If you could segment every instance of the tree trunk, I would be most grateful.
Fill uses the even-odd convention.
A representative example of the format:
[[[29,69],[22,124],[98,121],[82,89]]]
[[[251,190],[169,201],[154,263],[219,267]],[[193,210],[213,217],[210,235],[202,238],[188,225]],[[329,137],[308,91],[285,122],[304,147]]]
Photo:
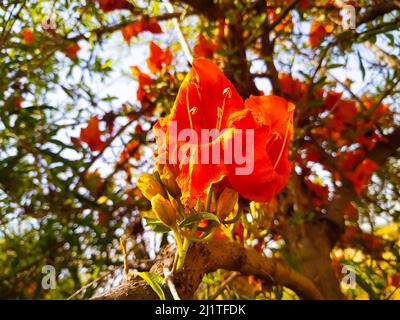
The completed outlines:
[[[317,287],[325,299],[344,299],[340,289],[340,283],[336,276],[335,272],[333,268],[330,253],[332,249],[332,244],[327,235],[329,225],[324,221],[314,223],[290,225],[286,226],[284,231],[287,243],[287,248],[290,254],[294,259],[295,268],[297,268],[297,271],[308,277]]]

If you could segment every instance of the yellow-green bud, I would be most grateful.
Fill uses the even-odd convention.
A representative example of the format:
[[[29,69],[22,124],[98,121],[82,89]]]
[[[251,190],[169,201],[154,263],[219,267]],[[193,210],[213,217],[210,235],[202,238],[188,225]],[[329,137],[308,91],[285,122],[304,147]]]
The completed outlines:
[[[163,196],[164,197],[166,197],[164,190],[162,186],[151,174],[147,173],[143,173],[137,178],[136,185],[147,199],[150,200],[156,195],[159,194]]]
[[[169,201],[159,194],[156,194],[151,200],[152,208],[154,212],[160,221],[167,226],[172,228],[177,225],[176,224],[176,212]]]
[[[222,192],[218,198],[217,203],[217,208],[216,212],[218,217],[221,221],[224,221],[233,210],[238,200],[238,192],[234,190],[229,188],[225,188]]]
[[[176,181],[177,177],[176,176],[168,165],[164,165],[162,169],[161,179],[163,183],[166,187],[169,193],[170,194],[174,197],[180,196],[181,195],[181,191]]]

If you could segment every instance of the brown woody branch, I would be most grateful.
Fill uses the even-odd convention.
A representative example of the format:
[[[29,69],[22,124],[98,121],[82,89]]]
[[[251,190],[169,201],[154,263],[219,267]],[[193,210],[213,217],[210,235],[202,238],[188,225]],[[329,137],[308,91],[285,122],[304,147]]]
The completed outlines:
[[[385,51],[378,46],[371,42],[368,41],[364,43],[365,46],[373,52],[374,52],[377,58],[383,60],[389,67],[393,69],[397,69],[400,68],[400,60],[395,56]]]
[[[183,299],[191,299],[201,281],[204,274],[220,269],[233,271],[237,271],[244,275],[254,275],[268,284],[277,284],[285,286],[291,289],[304,299],[323,299],[322,295],[310,279],[293,270],[284,260],[273,258],[268,258],[263,256],[252,248],[245,248],[240,244],[235,242],[219,241],[213,240],[206,243],[195,243],[190,248],[186,260],[183,271],[175,276],[174,281],[175,286],[179,295]],[[127,281],[105,293],[95,297],[92,299],[113,300],[157,299],[156,295],[145,281]],[[171,268],[175,251],[173,247],[169,245],[166,249],[163,256],[165,259],[154,264],[150,271],[154,272],[161,275],[164,266]]]
[[[281,23],[281,22],[297,4],[300,0],[293,0],[292,2],[285,7],[275,20],[275,21],[268,26],[270,30],[273,30],[277,25]]]
[[[394,2],[390,1],[386,2],[386,0],[384,3],[368,8],[363,14],[358,16],[356,20],[356,22],[357,26],[373,20],[390,12],[394,10],[399,9]]]
[[[107,26],[102,26],[92,30],[87,31],[91,34],[94,34],[98,36],[101,36],[105,34],[112,33],[119,30],[124,27],[136,21],[140,15],[138,15],[131,19],[126,20],[119,23]],[[178,18],[183,14],[179,12],[174,12],[176,13],[167,13],[159,15],[154,17],[155,18],[159,21],[164,21],[169,20],[174,18]],[[87,39],[86,38],[85,34],[80,34],[76,36],[66,39],[67,41],[72,42],[76,42],[83,39]]]
[[[177,4],[185,4],[192,8],[195,11],[203,15],[209,19],[212,20],[216,20],[224,17],[224,10],[219,6],[212,0],[185,0],[177,1],[175,0],[170,2]]]

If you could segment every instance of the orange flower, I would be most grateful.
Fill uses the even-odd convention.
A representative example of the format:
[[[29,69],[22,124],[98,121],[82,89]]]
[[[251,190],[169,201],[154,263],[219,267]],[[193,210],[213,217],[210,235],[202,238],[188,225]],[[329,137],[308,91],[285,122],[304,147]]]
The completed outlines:
[[[365,157],[365,153],[361,148],[357,148],[357,149],[345,151],[346,152],[339,152],[338,155],[339,161],[339,165],[343,170],[344,171],[353,171],[354,167]]]
[[[280,97],[274,96],[269,96],[255,97],[253,96],[246,100],[244,106],[245,110],[232,115],[230,120],[236,128],[244,129],[255,128],[254,154],[252,156],[254,160],[254,169],[252,173],[248,175],[235,175],[231,170],[228,179],[230,183],[241,195],[250,200],[262,202],[271,200],[287,183],[292,167],[292,162],[288,160],[288,151],[293,129],[293,125],[292,121],[295,106]],[[237,169],[233,167],[230,169]]]
[[[366,97],[362,97],[361,100],[362,98],[363,105],[365,109],[365,116],[370,117],[371,122],[375,123],[376,122],[380,120],[385,116],[389,116],[392,114],[387,104],[381,103],[378,105],[376,105],[376,101],[374,99]]]
[[[310,6],[309,0],[300,0],[298,4],[297,5],[299,8],[304,9]]]
[[[387,277],[387,281],[388,285],[395,286],[393,287],[398,287],[400,284],[400,273],[395,273],[397,274],[388,274]]]
[[[139,160],[140,158],[140,154],[138,151],[140,144],[140,142],[139,141],[134,139],[127,143],[125,147],[121,152],[119,157],[118,164],[119,165],[125,164],[128,159],[133,156],[135,159]]]
[[[354,206],[352,203],[349,203],[347,207],[346,207],[344,211],[344,215],[347,219],[355,221],[359,220],[358,219],[358,215],[359,217],[358,211]]]
[[[162,32],[161,28],[158,23],[156,18],[153,17],[148,19],[146,18],[141,18],[129,24],[122,28],[121,29],[122,34],[125,41],[129,42],[132,37],[136,36],[140,33],[146,31],[148,31],[155,34],[158,34]]]
[[[355,127],[357,120],[356,122],[358,112],[356,106],[356,102],[352,100],[339,100],[336,105],[332,112],[331,117],[327,123],[327,127],[333,131],[341,132],[347,129]]]
[[[375,128],[368,129],[368,127],[365,128],[360,131],[364,132],[357,137],[357,142],[361,144],[363,146],[368,150],[372,150],[375,146],[377,142],[382,142],[387,143],[387,139],[384,137],[380,135],[375,132]]]
[[[373,160],[366,158],[358,165],[354,172],[348,172],[345,174],[348,179],[352,182],[355,190],[358,195],[360,195],[361,191],[365,188],[372,173],[378,169],[379,167]]]
[[[341,245],[343,248],[343,245],[346,246],[353,244],[359,240],[362,232],[359,228],[358,226],[350,225],[346,227],[344,232],[341,237],[339,245]]]
[[[23,101],[24,103],[24,98],[19,96],[20,97],[15,97],[14,100],[15,109],[18,110],[21,108]]]
[[[202,129],[216,129],[219,121],[221,129],[226,128],[229,115],[243,108],[243,101],[231,83],[213,62],[202,58],[194,59],[192,68],[181,85],[172,110],[168,118],[161,118],[155,126],[155,132],[158,149],[158,157],[165,155],[171,159],[171,165],[175,165],[179,171],[177,182],[182,192],[182,200],[187,201],[195,200],[196,198],[205,199],[207,191],[212,184],[222,180],[227,174],[227,167],[220,163],[215,164],[211,161],[207,164],[180,161],[177,150],[183,143],[173,140],[171,123],[176,125],[176,132],[181,132],[185,129],[193,129],[200,138]],[[220,145],[222,151],[223,140],[228,138],[229,131],[223,135],[219,135],[208,144],[195,144],[191,146],[193,153],[211,155],[213,146]],[[222,117],[218,118],[217,109],[224,104],[224,111]],[[165,132],[167,136],[161,136],[159,132]],[[227,97],[229,91],[230,98]]]
[[[286,73],[279,73],[278,77],[279,79],[281,89],[284,96],[284,97],[293,101],[296,101],[300,100],[303,95],[304,89],[305,89],[305,85],[300,82],[299,80],[295,79],[293,79],[291,75]]]
[[[275,0],[274,2],[275,6],[279,6],[284,7],[288,6],[292,1],[290,0]],[[302,9],[304,9],[310,6],[309,0],[300,0],[297,4],[298,7]],[[268,1],[267,3],[269,5],[270,5]]]
[[[244,237],[244,228],[242,223],[241,222],[237,222],[234,228],[233,235],[234,240],[238,240],[243,241]]]
[[[100,9],[104,11],[104,12],[108,12],[119,9],[124,9],[128,8],[129,5],[127,1],[125,0],[99,0],[99,3]]]
[[[92,116],[89,121],[86,128],[82,128],[80,132],[80,140],[87,143],[89,147],[92,151],[98,151],[103,149],[105,145],[105,144],[100,138],[102,133],[99,129],[99,121],[97,117],[96,116]]]
[[[35,39],[34,34],[32,30],[28,28],[24,28],[26,29],[22,29],[21,32],[22,39],[25,44],[31,44],[35,42]]]
[[[319,46],[319,45],[327,35],[333,32],[334,26],[333,24],[329,23],[322,23],[315,19],[313,19],[311,23],[311,27],[309,35],[309,45],[313,48],[315,48]]]
[[[70,59],[74,60],[77,59],[77,52],[81,49],[80,46],[76,43],[71,43],[73,44],[69,44],[64,50],[64,52]]]
[[[97,215],[97,220],[100,225],[105,225],[107,221],[108,222],[110,215],[105,212],[101,210],[98,210]]]
[[[309,143],[305,143],[307,144],[302,145],[301,150],[304,152],[302,158],[307,162],[318,162],[320,159],[320,155],[316,148],[313,144]]]
[[[289,14],[278,24],[275,26],[274,30],[278,32],[283,30],[286,32],[290,32],[293,27],[293,23],[291,15]],[[281,8],[267,8],[268,22],[270,23],[274,23],[279,14],[281,10]],[[266,6],[271,6],[271,3],[270,5],[268,1]]]
[[[153,73],[157,73],[157,72],[162,70],[165,67],[169,66],[172,62],[173,56],[170,50],[168,49],[163,50],[157,45],[154,42],[150,41],[150,54],[146,61],[150,71]]]
[[[209,40],[202,34],[200,34],[193,48],[193,52],[195,57],[200,57],[211,58],[218,47],[218,45],[214,43]]]
[[[143,107],[147,107],[145,106],[150,102],[152,97],[151,96],[148,92],[146,88],[152,84],[152,80],[150,76],[148,74],[141,72],[139,68],[136,66],[132,66],[131,69],[132,74],[137,77],[138,84],[137,93],[137,98],[141,103]]]
[[[166,156],[178,168],[179,172],[177,182],[182,192],[182,197],[184,201],[188,200],[205,199],[207,192],[213,183],[222,181],[227,182],[243,196],[251,200],[260,201],[270,200],[286,183],[293,164],[288,159],[288,147],[291,137],[294,106],[282,98],[274,96],[250,97],[244,103],[234,87],[214,63],[206,59],[199,58],[194,60],[192,68],[182,84],[179,91],[173,108],[169,117],[160,119],[154,127],[158,149],[157,157]],[[208,160],[201,163],[179,159],[177,150],[185,143],[173,139],[172,130],[179,132],[190,127],[200,138],[202,129],[215,130],[216,135],[211,138],[209,143],[192,143],[186,155],[191,156],[195,154],[204,160],[200,155],[212,156],[214,146],[219,146],[221,153],[218,162]],[[246,139],[242,138],[242,149],[254,163],[254,170],[246,175],[239,175],[235,170],[245,165],[236,163],[234,159],[232,164],[224,164],[225,155],[233,152],[226,147],[226,143],[233,140],[233,131],[241,128],[243,133],[247,129],[254,130],[254,149],[246,145]],[[175,128],[171,127],[171,123],[176,124]]]
[[[384,242],[382,238],[381,237],[366,233],[362,235],[362,239],[366,248],[371,250],[373,251],[378,250],[383,248]]]
[[[320,206],[324,204],[328,198],[328,194],[329,190],[327,186],[325,186],[312,182],[309,178],[305,178],[305,183],[308,188],[312,191],[313,198],[312,199],[313,204],[317,206]]]
[[[333,91],[328,91],[325,97],[325,106],[327,110],[331,110],[332,108],[337,107],[337,103],[340,99],[342,95],[342,93],[338,93]]]

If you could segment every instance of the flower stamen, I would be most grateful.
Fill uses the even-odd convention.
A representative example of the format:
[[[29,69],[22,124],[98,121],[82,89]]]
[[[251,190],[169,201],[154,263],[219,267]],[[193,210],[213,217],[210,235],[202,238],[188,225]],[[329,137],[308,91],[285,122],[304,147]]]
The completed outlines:
[[[273,168],[275,170],[283,154],[283,153],[286,143],[289,131],[289,128],[291,124],[291,121],[290,118],[287,124],[284,138],[280,152],[274,165]]]
[[[224,112],[225,105],[227,98],[231,98],[231,89],[228,87],[223,90],[223,99],[222,106],[217,108],[217,120],[216,129],[219,130],[221,129],[222,119]]]
[[[190,126],[191,129],[193,129],[193,124],[191,114],[192,114],[190,106],[189,95],[189,93],[190,85],[187,86],[186,95],[186,104],[187,110]],[[190,81],[189,79],[188,82]]]

